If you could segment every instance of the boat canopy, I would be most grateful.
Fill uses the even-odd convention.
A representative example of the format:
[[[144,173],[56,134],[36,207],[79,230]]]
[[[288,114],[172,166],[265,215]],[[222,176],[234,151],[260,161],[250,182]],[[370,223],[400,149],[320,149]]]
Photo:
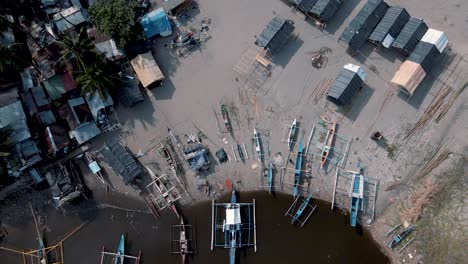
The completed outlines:
[[[229,225],[234,225],[241,224],[240,208],[238,205],[234,204],[230,204],[226,209],[226,224]]]

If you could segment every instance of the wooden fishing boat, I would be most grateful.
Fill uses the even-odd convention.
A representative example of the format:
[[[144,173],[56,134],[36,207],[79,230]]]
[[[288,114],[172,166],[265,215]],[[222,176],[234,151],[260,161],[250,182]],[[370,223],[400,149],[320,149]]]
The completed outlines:
[[[122,233],[118,248],[116,252],[116,253],[114,260],[114,264],[122,264],[124,263],[125,255],[125,237]]]
[[[400,234],[396,236],[389,242],[388,246],[393,249],[394,248],[402,242],[410,233],[414,231],[414,226],[411,226],[403,230]]]
[[[304,211],[307,207],[309,204],[310,199],[312,198],[312,194],[310,194],[303,202],[299,208],[296,212],[291,222],[292,224],[300,218]]]
[[[259,136],[255,128],[254,129],[254,138],[256,149],[257,157],[260,162],[261,162],[262,152],[261,154],[260,140]]]
[[[268,191],[271,195],[272,192],[273,178],[273,164],[271,163],[269,163],[268,170]]]
[[[48,264],[47,254],[46,251],[44,243],[42,238],[40,236],[39,238],[39,242],[38,255],[39,263],[42,264]]]
[[[180,217],[180,236],[179,240],[180,246],[180,251],[182,260],[182,264],[185,264],[186,259],[186,255],[188,252],[188,240],[187,240],[185,227],[183,217]]]
[[[294,181],[293,196],[296,198],[298,194],[298,188],[302,171],[302,160],[303,144],[302,139],[298,147],[297,159],[296,160],[294,177]]]
[[[353,174],[353,176],[351,186],[350,196],[351,202],[350,200],[351,205],[350,210],[350,222],[351,226],[355,227],[357,223],[357,217],[361,202],[363,198],[364,179],[363,175],[357,174]]]
[[[228,116],[228,112],[224,104],[221,105],[221,110],[223,118],[224,123],[226,128],[228,132],[228,133],[232,133],[232,127]]]
[[[239,144],[237,144],[237,148],[239,155],[240,160],[243,162],[245,162],[245,160],[243,150],[241,145]]]
[[[294,138],[296,133],[297,123],[297,119],[294,119],[289,130],[288,141],[288,146],[290,150],[292,146],[293,141],[294,143]]]
[[[325,141],[324,145],[322,149],[321,158],[321,168],[323,168],[328,159],[329,154],[333,143],[334,137],[335,132],[337,123],[335,122],[334,122],[329,130],[327,134],[327,137]]]

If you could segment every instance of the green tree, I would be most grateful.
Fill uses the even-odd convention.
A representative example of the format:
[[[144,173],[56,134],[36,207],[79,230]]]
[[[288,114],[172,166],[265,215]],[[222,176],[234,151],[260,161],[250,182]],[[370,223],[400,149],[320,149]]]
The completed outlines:
[[[96,51],[93,43],[88,37],[86,33],[83,28],[76,37],[66,36],[60,41],[57,41],[62,49],[61,53],[61,57],[56,62],[69,62],[75,58],[80,68],[80,70],[84,70],[88,64],[93,63],[96,56]]]
[[[0,71],[1,73],[10,72],[18,69],[22,67],[24,63],[24,62],[21,57],[17,55],[19,43],[15,43],[7,46],[0,44]]]
[[[92,21],[96,26],[98,30],[113,37],[120,49],[124,47],[135,37],[134,28],[136,16],[135,15],[135,10],[138,5],[137,0],[97,0],[89,7],[89,13]]]
[[[105,62],[97,60],[99,61],[96,64],[88,66],[83,71],[78,74],[77,80],[77,84],[81,87],[83,96],[88,93],[94,94],[98,93],[101,98],[106,99],[112,88],[120,82],[120,80],[113,72],[110,65]]]

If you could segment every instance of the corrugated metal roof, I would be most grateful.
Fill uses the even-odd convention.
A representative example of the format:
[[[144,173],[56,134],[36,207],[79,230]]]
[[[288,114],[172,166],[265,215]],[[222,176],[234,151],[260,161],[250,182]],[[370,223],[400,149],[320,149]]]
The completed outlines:
[[[118,101],[127,107],[131,107],[140,102],[144,101],[144,97],[140,90],[138,86],[138,83],[136,79],[132,79],[125,77],[124,76],[121,80],[122,85],[121,85],[120,89],[116,89],[116,95],[118,99]]]
[[[407,60],[401,65],[399,69],[395,74],[391,81],[391,83],[395,84],[402,90],[409,95],[412,95],[416,89],[423,80],[425,78],[426,74],[420,64]]]
[[[318,0],[303,0],[299,5],[298,3],[297,8],[306,14],[308,14],[310,12],[317,1]]]
[[[442,53],[447,45],[448,45],[448,38],[446,34],[444,32],[430,28],[425,34],[422,38],[421,41],[433,44],[436,46],[440,53]]]
[[[432,68],[435,61],[440,54],[437,48],[434,44],[431,44],[426,42],[420,41],[417,45],[415,49],[411,54],[408,59],[409,60],[421,65],[421,66],[427,74],[428,73],[430,72]]]
[[[31,137],[26,121],[26,116],[24,112],[23,107],[20,101],[17,101],[13,103],[0,108],[0,131],[10,130],[10,135],[6,143],[9,145],[13,145]]]
[[[185,2],[187,0],[164,0],[162,3],[163,6],[166,11],[169,12]]]
[[[381,44],[387,48],[392,44],[394,40],[398,35],[401,30],[408,21],[410,17],[406,9],[396,6],[392,6],[386,11],[385,15],[376,27],[372,33],[369,37],[369,40],[374,43],[379,45]]]
[[[327,22],[333,17],[336,12],[340,7],[343,1],[339,0],[318,0],[310,11],[311,15],[315,16],[322,20],[323,21]]]
[[[351,71],[346,69],[342,69],[333,83],[327,95],[327,99],[338,105],[346,105],[350,104],[353,96],[362,86],[363,82],[357,73]]]
[[[363,7],[356,16],[350,23],[340,36],[340,40],[349,45],[349,49],[355,50],[359,49],[365,42],[376,26],[383,17],[386,11],[389,7],[387,3],[382,0],[369,0]]]
[[[141,82],[142,86],[146,88],[156,82],[165,79],[151,52],[141,54],[131,60],[131,64],[134,70],[137,75],[140,82]]]
[[[103,147],[99,150],[108,164],[116,173],[122,177],[125,184],[129,184],[131,182],[139,175],[144,171],[141,168],[132,156],[128,152],[124,146],[117,139],[113,138],[105,143]]]
[[[107,97],[105,98],[107,99],[102,99],[97,93],[93,94],[88,93],[85,96],[86,101],[88,105],[95,120],[97,121],[97,117],[98,113],[100,110],[109,106],[112,106],[114,103],[110,95],[106,92]]]
[[[418,43],[424,35],[428,29],[427,25],[423,20],[413,17],[412,16],[403,28],[400,33],[392,44],[392,46],[398,49],[406,55],[410,55]]]
[[[86,19],[82,9],[78,7],[74,6],[71,7],[66,9],[54,15],[53,18],[58,31],[63,32],[80,24],[86,21]]]
[[[72,129],[71,133],[78,143],[80,145],[86,142],[95,137],[101,133],[100,129],[97,126],[95,122],[89,122],[81,124],[73,130]]]
[[[268,50],[272,53],[276,53],[287,41],[289,37],[294,30],[294,26],[292,21],[283,19],[279,17],[274,17],[262,32],[257,38],[255,44]]]

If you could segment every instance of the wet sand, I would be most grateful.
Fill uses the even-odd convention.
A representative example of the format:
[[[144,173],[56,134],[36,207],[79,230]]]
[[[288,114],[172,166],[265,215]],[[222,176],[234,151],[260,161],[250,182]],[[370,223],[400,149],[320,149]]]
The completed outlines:
[[[239,197],[241,202],[250,202],[254,197],[257,205],[257,224],[258,252],[254,254],[253,249],[241,250],[238,255],[239,263],[285,263],[292,261],[299,263],[389,263],[387,257],[382,253],[367,231],[349,227],[349,217],[330,210],[330,203],[314,200],[313,204],[318,204],[317,210],[303,228],[296,227],[290,224],[290,218],[283,215],[293,201],[291,196],[283,195],[270,196],[267,192],[255,192],[253,193],[241,193]],[[180,257],[170,254],[170,225],[177,224],[177,219],[171,212],[165,211],[163,216],[155,221],[152,215],[144,212],[132,212],[110,208],[101,208],[85,203],[74,211],[68,210],[65,214],[52,208],[45,208],[45,236],[49,245],[58,241],[82,222],[89,219],[93,221],[64,242],[65,264],[99,263],[102,245],[114,252],[122,233],[127,235],[126,247],[129,254],[137,254],[142,251],[142,263],[180,263]],[[186,208],[182,210],[187,223],[194,226],[196,242],[195,255],[189,259],[189,263],[228,263],[228,251],[220,247],[210,252],[210,232],[211,202],[202,202]],[[20,221],[16,226],[10,226],[8,239],[2,246],[21,248],[34,248],[37,242],[32,217],[30,221]],[[0,251],[1,262],[7,264],[21,261],[20,256]],[[230,197],[226,196],[216,201],[227,201]],[[131,208],[127,201],[123,208]]]

